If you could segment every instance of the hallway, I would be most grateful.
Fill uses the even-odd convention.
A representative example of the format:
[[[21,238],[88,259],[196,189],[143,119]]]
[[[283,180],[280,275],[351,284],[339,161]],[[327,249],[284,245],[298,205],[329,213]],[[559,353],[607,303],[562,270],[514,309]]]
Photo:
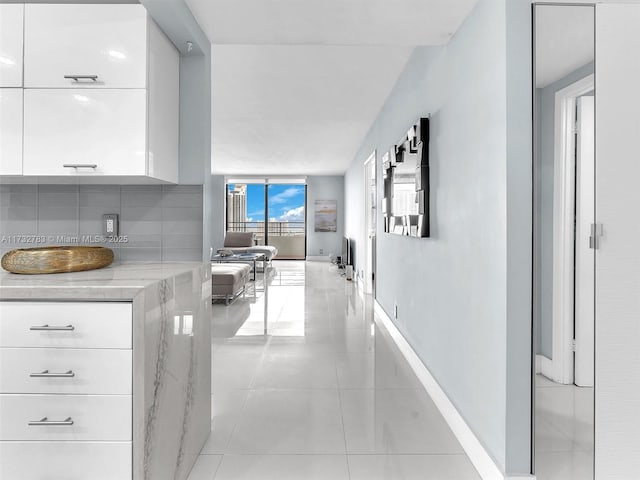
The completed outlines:
[[[190,476],[190,480],[238,480],[269,479],[340,480],[413,479],[462,480],[479,478],[467,456],[384,328],[375,317],[370,299],[365,302],[358,293],[356,284],[345,280],[334,265],[321,262],[274,261],[265,286],[261,273],[246,295],[227,308],[221,303],[213,304],[212,345],[212,432]]]

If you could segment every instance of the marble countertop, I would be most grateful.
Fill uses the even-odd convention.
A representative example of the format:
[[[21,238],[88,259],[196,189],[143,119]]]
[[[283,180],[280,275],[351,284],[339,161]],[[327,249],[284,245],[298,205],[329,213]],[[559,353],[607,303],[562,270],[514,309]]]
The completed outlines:
[[[202,268],[204,264],[199,262],[125,262],[112,264],[108,267],[89,271],[68,273],[33,275],[13,274],[0,269],[0,299],[56,298],[61,299],[96,299],[129,300],[136,296],[140,291],[160,281]]]

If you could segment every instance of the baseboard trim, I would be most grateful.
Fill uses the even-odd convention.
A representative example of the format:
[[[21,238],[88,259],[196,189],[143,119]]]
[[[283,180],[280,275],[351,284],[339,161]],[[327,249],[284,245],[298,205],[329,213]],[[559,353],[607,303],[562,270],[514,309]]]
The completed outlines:
[[[518,477],[508,477],[500,469],[475,435],[427,368],[378,302],[374,300],[374,310],[407,361],[453,432],[483,480],[510,480]],[[531,477],[519,477],[520,478],[533,478]]]
[[[539,373],[550,379],[554,379],[554,366],[552,360],[541,354],[536,354],[536,373]]]
[[[330,257],[328,256],[306,256],[306,261],[311,261],[326,262],[330,262]]]

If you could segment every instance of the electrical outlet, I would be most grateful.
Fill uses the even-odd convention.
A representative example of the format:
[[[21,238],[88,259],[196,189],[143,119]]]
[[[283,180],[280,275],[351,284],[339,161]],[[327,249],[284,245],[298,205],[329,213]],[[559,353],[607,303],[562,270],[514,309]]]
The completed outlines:
[[[113,236],[117,236],[119,228],[118,221],[118,214],[103,214],[103,234],[110,237]]]
[[[394,310],[393,308],[394,314],[394,319],[397,319],[398,317],[398,306],[396,302],[394,302]]]
[[[324,254],[324,252],[322,248],[319,249],[319,254],[322,255]]]

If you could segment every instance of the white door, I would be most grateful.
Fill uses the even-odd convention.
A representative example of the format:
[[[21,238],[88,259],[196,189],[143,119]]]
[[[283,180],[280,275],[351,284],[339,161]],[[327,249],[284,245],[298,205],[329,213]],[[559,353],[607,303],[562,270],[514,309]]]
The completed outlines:
[[[366,161],[364,167],[365,189],[365,229],[367,237],[365,242],[366,246],[366,253],[364,273],[364,292],[370,294],[375,294],[375,250],[377,210],[376,199],[376,154],[374,151]]]
[[[22,120],[23,116],[23,90],[20,88],[0,88],[0,175],[22,175],[22,136],[23,124]]]
[[[594,376],[594,283],[595,253],[588,243],[591,232],[591,226],[594,222],[594,170],[595,166],[594,121],[594,96],[587,96],[576,99],[577,109],[576,176],[575,289],[575,372],[574,379],[576,386],[593,387]]]
[[[596,221],[603,226],[603,232],[596,255],[595,450],[595,476],[597,480],[638,478],[640,470],[640,223],[638,216],[640,201],[640,24],[640,4],[596,4]]]
[[[147,67],[147,14],[143,5],[131,5],[27,4],[25,9],[24,86],[31,88],[145,88]]]
[[[146,175],[146,112],[147,90],[124,89],[120,90],[94,89],[55,89],[51,90],[29,89],[24,91],[24,158],[23,165],[24,175]]]
[[[22,83],[23,63],[22,65],[23,53],[23,16],[24,6],[19,4],[7,4],[5,5],[0,5],[0,87],[21,87]]]

